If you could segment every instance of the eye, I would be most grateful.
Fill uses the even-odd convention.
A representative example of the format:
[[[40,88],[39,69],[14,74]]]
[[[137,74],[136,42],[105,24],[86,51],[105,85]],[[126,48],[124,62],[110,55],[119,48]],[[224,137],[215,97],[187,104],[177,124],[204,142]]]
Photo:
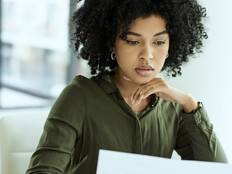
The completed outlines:
[[[166,43],[163,39],[162,41],[155,41],[154,43],[157,45],[162,45]]]
[[[126,40],[127,43],[131,45],[134,45],[140,43],[138,41],[134,41]]]

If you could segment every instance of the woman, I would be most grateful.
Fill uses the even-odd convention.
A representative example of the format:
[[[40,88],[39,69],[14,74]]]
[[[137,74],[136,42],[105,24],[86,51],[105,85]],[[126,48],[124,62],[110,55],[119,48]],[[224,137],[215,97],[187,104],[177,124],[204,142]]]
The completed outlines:
[[[72,37],[76,50],[82,58],[88,60],[92,75],[91,79],[81,76],[75,77],[70,85],[66,87],[53,106],[47,120],[37,149],[32,156],[27,174],[36,173],[64,173],[95,174],[99,149],[105,149],[163,157],[170,158],[174,149],[183,159],[222,162],[227,162],[226,156],[214,132],[202,103],[194,99],[190,94],[167,83],[161,78],[155,78],[160,71],[165,71],[171,76],[181,75],[181,64],[187,62],[190,57],[201,51],[202,43],[207,37],[202,21],[206,15],[205,10],[194,0],[101,0],[86,0],[82,6],[75,12],[72,19],[74,30]]]

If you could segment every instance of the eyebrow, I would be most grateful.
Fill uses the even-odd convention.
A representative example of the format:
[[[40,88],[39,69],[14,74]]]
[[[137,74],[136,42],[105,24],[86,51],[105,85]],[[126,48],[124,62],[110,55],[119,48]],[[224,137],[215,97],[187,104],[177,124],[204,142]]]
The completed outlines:
[[[141,34],[130,31],[128,31],[127,35],[132,35],[140,37],[143,36]],[[168,30],[164,30],[164,31],[154,34],[153,36],[157,36],[165,34],[168,34]]]

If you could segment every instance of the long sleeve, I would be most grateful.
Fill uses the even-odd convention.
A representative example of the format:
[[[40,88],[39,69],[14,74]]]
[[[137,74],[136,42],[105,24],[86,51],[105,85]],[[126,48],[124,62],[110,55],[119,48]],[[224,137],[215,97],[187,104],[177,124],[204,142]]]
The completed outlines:
[[[180,108],[178,112],[180,113],[179,127],[176,144],[175,149],[180,156],[184,159],[193,160],[208,161],[217,162],[221,162],[228,163],[227,158],[221,145],[213,130],[213,126],[210,122],[206,111],[204,107],[204,106],[198,110],[194,113],[190,114],[184,114]]]
[[[57,117],[52,117],[54,118],[48,118],[45,125],[44,131],[41,137],[39,144],[36,151],[35,152],[32,156],[30,164],[29,169],[27,172],[27,174],[44,172],[42,173],[64,173],[65,169],[66,169],[71,157],[72,150],[74,146],[76,137],[76,135],[75,131],[69,124]]]
[[[83,92],[76,85],[72,84],[67,87],[63,91],[53,106],[50,112],[45,124],[43,133],[40,139],[39,144],[36,150],[33,154],[30,161],[29,167],[26,173],[27,174],[43,173],[44,174],[62,174],[69,170],[69,166],[72,158],[72,153],[79,138],[81,133],[83,122],[83,116],[85,113],[85,101]]]

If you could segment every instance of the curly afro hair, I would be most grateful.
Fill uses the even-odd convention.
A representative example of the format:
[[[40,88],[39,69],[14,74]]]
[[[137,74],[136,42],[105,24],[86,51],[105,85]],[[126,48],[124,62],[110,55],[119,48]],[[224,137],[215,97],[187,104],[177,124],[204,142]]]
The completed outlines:
[[[201,49],[203,45],[203,40],[208,37],[203,24],[203,20],[206,16],[206,9],[198,4],[197,0],[85,0],[83,5],[75,11],[71,20],[73,31],[71,34],[71,40],[74,45],[75,50],[81,58],[87,60],[89,65],[91,68],[91,74],[95,75],[101,72],[110,71],[114,71],[117,67],[117,61],[110,58],[111,53],[110,49],[114,43],[117,35],[122,27],[122,32],[121,34],[125,40],[130,25],[137,17],[147,17],[153,14],[160,16],[167,21],[166,27],[169,33],[170,40],[169,53],[169,57],[166,61],[161,71],[166,70],[167,74],[172,76],[181,75],[181,65],[186,62],[188,62],[189,57],[190,57],[197,53],[202,52]],[[79,3],[82,0],[78,0]]]

